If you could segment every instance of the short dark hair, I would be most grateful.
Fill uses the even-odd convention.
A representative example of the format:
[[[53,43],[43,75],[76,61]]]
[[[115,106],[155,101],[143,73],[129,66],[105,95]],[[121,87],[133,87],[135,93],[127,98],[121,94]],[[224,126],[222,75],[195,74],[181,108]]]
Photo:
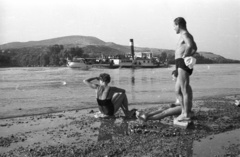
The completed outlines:
[[[180,26],[182,28],[186,28],[186,22],[184,18],[182,17],[177,17],[174,21],[175,24]]]
[[[109,83],[111,80],[111,78],[109,74],[105,73],[101,73],[99,76],[99,79],[103,81],[104,82]]]
[[[177,70],[173,70],[172,72],[172,76],[173,74],[175,78],[176,76],[177,78],[178,74]]]

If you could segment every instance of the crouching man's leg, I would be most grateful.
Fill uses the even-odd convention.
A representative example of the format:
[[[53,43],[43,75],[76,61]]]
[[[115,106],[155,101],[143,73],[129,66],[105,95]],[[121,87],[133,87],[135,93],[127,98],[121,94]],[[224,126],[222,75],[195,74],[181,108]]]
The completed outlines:
[[[120,107],[121,107],[125,115],[125,116],[130,117],[132,117],[134,115],[135,111],[136,110],[133,110],[129,111],[128,106],[128,101],[127,97],[125,93],[115,93],[112,98],[112,102],[114,106],[114,114],[118,111]]]

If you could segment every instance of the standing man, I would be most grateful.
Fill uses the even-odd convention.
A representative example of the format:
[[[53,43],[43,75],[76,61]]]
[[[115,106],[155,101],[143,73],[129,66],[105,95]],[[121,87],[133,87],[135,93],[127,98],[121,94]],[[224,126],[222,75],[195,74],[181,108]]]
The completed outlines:
[[[180,116],[178,116],[177,120],[180,121],[188,120],[191,118],[192,98],[192,90],[190,86],[190,80],[189,78],[192,73],[193,70],[191,66],[187,66],[184,60],[188,59],[185,57],[189,57],[194,55],[197,50],[197,46],[192,35],[188,32],[185,19],[181,17],[179,17],[174,20],[174,29],[178,35],[179,34],[180,34],[180,38],[175,52],[175,57],[176,69],[178,73],[177,81],[176,82],[175,86],[175,90],[177,98],[182,106],[182,112]]]

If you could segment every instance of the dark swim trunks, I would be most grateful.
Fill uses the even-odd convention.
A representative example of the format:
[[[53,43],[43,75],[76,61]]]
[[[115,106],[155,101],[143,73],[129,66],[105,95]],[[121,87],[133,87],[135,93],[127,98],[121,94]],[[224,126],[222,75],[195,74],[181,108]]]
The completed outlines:
[[[179,67],[180,68],[184,70],[188,73],[190,74],[188,75],[191,75],[193,71],[193,69],[188,68],[185,63],[183,58],[179,58],[175,60],[176,67],[176,71]]]
[[[103,100],[97,99],[97,100],[99,107],[100,111],[102,111],[105,115],[112,116],[114,115],[114,106],[111,101],[111,99],[107,99]]]

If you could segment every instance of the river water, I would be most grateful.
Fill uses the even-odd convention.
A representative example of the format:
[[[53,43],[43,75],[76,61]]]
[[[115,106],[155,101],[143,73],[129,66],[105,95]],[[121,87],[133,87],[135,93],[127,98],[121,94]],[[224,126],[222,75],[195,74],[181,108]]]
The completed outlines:
[[[96,106],[95,94],[94,90],[83,84],[83,79],[97,76],[101,73],[108,73],[112,76],[111,86],[117,86],[123,88],[127,91],[127,94],[130,105],[141,105],[156,104],[174,102],[175,98],[174,91],[174,81],[172,81],[171,74],[172,70],[174,70],[174,66],[167,68],[141,69],[104,69],[94,68],[87,70],[73,69],[66,67],[48,67],[0,68],[0,113],[3,114],[9,111],[25,109],[29,111],[29,112],[40,109],[51,109],[52,111],[57,110],[78,108],[87,108]],[[205,97],[240,94],[240,64],[200,64],[195,66],[193,74],[190,78],[193,91],[194,100]]]

